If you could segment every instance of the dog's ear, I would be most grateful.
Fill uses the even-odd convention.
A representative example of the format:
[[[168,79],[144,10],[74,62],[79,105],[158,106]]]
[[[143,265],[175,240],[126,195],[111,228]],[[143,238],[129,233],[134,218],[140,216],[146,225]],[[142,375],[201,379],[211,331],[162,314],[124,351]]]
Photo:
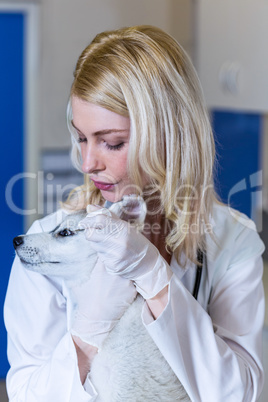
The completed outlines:
[[[124,196],[122,201],[113,204],[108,208],[121,219],[127,221],[136,226],[142,226],[144,223],[147,211],[146,204],[142,197],[134,195]]]

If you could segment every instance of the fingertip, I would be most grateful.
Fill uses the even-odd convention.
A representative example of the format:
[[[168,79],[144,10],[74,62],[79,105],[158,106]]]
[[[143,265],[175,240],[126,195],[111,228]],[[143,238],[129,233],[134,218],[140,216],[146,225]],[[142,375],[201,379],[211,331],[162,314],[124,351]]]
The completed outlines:
[[[87,204],[86,211],[89,214],[93,212],[97,211],[103,208],[103,207],[100,206],[95,204],[89,204],[88,206]]]
[[[87,208],[87,217],[92,217],[97,215],[101,215],[112,216],[111,211],[110,213],[109,209],[100,206],[94,205],[88,205]]]

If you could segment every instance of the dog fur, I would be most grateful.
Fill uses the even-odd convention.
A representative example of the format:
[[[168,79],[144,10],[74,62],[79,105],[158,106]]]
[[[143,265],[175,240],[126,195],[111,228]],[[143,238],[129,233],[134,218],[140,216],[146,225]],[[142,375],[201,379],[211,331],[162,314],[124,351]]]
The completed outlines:
[[[109,335],[102,348],[96,356],[93,361],[90,373],[90,378],[98,393],[97,402],[117,402],[126,401],[131,402],[158,401],[169,402],[190,400],[183,387],[149,335],[141,320],[141,312],[144,301],[142,297],[138,296]],[[79,227],[79,222],[87,215],[85,210],[74,214],[68,215],[59,226],[49,233],[42,233],[19,236],[13,241],[16,252],[25,268],[49,276],[58,276],[64,278],[66,285],[70,290],[73,286],[90,279],[90,275],[97,259],[96,254],[90,249],[90,242],[86,240],[83,231]],[[127,205],[131,205],[127,215],[134,204],[125,199],[123,201],[112,205],[110,209],[120,217],[126,219],[124,215]],[[136,223],[142,226],[146,213],[139,200],[139,212],[135,215]]]

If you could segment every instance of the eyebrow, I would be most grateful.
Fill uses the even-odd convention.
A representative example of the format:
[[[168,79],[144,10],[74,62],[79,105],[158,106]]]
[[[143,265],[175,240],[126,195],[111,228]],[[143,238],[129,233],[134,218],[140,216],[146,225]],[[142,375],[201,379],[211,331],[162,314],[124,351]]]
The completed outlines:
[[[96,136],[100,135],[104,135],[114,133],[120,133],[129,131],[126,129],[117,129],[113,128],[115,129],[106,129],[97,131],[92,134]],[[73,120],[71,120],[71,123],[74,128],[81,134],[84,135],[75,125],[73,122]]]

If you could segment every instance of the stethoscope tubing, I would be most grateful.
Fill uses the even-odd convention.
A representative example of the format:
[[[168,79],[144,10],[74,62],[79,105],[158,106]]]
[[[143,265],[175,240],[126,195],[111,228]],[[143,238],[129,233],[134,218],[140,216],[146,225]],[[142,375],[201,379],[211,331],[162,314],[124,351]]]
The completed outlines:
[[[196,265],[196,276],[193,293],[193,297],[197,300],[198,295],[200,287],[201,280],[203,268],[203,263],[204,257],[203,253],[199,248],[197,254],[197,259],[199,263],[199,264]]]

